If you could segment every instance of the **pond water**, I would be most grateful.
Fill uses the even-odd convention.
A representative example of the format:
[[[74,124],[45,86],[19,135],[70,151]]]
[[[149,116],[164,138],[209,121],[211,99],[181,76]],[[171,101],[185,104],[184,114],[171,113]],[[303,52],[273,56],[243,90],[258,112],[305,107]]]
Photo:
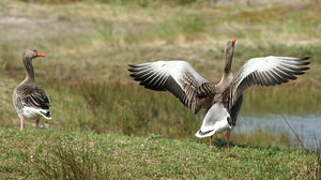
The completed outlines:
[[[295,116],[283,114],[260,114],[262,115],[240,116],[237,123],[238,123],[234,131],[237,132],[243,133],[256,130],[259,128],[266,132],[281,133],[285,133],[289,135],[294,140],[296,140],[296,133],[300,138],[304,144],[305,148],[312,149],[321,148],[321,115],[312,114],[300,116]]]

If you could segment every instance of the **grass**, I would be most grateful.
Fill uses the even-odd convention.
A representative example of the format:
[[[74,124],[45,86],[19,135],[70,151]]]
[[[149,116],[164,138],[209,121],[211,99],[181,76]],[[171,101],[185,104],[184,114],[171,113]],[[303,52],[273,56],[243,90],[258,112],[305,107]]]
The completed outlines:
[[[302,151],[286,151],[273,148],[266,148],[241,147],[236,145],[229,151],[223,148],[187,141],[172,140],[153,135],[144,138],[107,134],[99,135],[91,132],[81,131],[76,132],[49,130],[44,131],[32,130],[21,132],[14,130],[0,130],[1,141],[0,150],[0,178],[37,179],[140,179],[150,178],[173,179],[221,179],[225,178],[234,179],[246,179],[250,178],[259,179],[307,179],[320,178],[320,164],[317,153],[310,153]]]

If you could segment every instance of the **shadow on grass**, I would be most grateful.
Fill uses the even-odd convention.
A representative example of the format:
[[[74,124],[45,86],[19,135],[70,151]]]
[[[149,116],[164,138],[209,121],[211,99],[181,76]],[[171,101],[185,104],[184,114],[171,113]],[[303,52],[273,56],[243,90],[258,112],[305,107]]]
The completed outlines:
[[[255,149],[266,149],[281,150],[282,148],[278,146],[273,146],[271,145],[264,147],[258,145],[252,144],[244,144],[236,142],[230,142],[230,148],[236,147],[240,148]],[[226,148],[227,150],[228,146],[227,141],[224,139],[220,138],[216,138],[213,142],[212,145],[219,148]]]

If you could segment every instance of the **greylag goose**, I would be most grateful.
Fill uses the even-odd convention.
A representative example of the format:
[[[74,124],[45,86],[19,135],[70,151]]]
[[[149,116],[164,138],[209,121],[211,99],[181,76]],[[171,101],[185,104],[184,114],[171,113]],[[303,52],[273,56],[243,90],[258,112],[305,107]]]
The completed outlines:
[[[26,77],[13,91],[13,103],[18,115],[20,119],[20,130],[24,130],[24,123],[25,119],[36,119],[36,127],[39,128],[39,121],[41,116],[47,119],[51,119],[51,117],[49,109],[50,105],[49,100],[45,92],[42,88],[35,84],[35,77],[32,62],[33,59],[39,57],[45,57],[44,53],[41,53],[34,49],[26,49],[23,55],[22,61],[24,65],[27,72]]]
[[[262,86],[269,86],[278,85],[296,79],[296,75],[302,75],[305,71],[309,69],[309,57],[301,58],[269,56],[249,59],[234,77],[231,69],[236,40],[227,41],[225,52],[225,66],[223,75],[218,83],[213,83],[209,81],[196,72],[192,66],[188,62],[179,60],[169,61],[159,61],[133,65],[129,65],[130,76],[134,78],[134,80],[139,81],[141,85],[148,89],[160,91],[169,91],[179,99],[184,105],[195,113],[202,109],[206,109],[207,112],[202,122],[201,128],[196,132],[195,136],[199,138],[209,137],[210,145],[212,140],[212,136],[217,133],[225,132],[228,149],[230,141],[230,134],[236,123],[238,114],[242,104],[243,96],[243,92],[250,87],[255,85]]]

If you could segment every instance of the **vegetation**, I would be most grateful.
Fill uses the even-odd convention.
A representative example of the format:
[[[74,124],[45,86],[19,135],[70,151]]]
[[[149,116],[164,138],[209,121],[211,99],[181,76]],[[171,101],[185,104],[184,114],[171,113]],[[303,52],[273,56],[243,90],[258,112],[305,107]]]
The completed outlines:
[[[223,52],[226,41],[232,38],[238,39],[233,70],[237,70],[246,60],[253,57],[270,55],[285,56],[312,56],[312,68],[307,74],[288,84],[272,88],[263,88],[259,91],[251,90],[247,92],[242,113],[289,113],[294,114],[319,113],[321,97],[319,92],[321,76],[320,69],[321,46],[320,41],[321,4],[316,2],[262,6],[218,6],[191,0],[162,1],[148,1],[96,0],[54,0],[1,0],[0,5],[1,18],[0,39],[0,119],[2,130],[0,130],[0,178],[59,179],[79,179],[78,175],[91,179],[117,178],[189,178],[199,177],[206,179],[217,177],[216,179],[246,177],[254,179],[272,179],[270,177],[296,179],[320,177],[320,156],[313,153],[285,150],[291,143],[289,136],[282,134],[270,134],[259,130],[252,133],[233,136],[233,143],[237,144],[230,152],[216,147],[210,148],[200,140],[196,140],[193,135],[200,125],[201,113],[195,115],[185,108],[170,94],[153,92],[140,87],[128,77],[127,64],[163,59],[184,59],[190,62],[199,72],[212,81],[218,81],[224,64]],[[53,120],[48,122],[51,128],[45,131],[29,130],[25,132],[16,132],[18,121],[11,102],[12,89],[24,78],[25,71],[21,63],[21,55],[26,47],[34,47],[47,54],[47,58],[34,60],[37,82],[45,88],[52,101]],[[31,120],[26,129],[33,129]],[[225,144],[219,138],[215,144]],[[170,140],[166,138],[173,138],[182,140]],[[27,168],[31,163],[33,168]],[[261,103],[260,98],[266,99]]]
[[[261,7],[231,7],[209,8],[201,4],[193,3],[186,6],[166,6],[159,8],[135,6],[131,7],[105,4],[75,3],[58,5],[36,4],[4,0],[0,5],[2,12],[8,15],[3,18],[1,33],[7,36],[0,36],[0,58],[1,78],[0,89],[1,99],[0,118],[3,127],[16,127],[17,117],[11,105],[11,93],[16,84],[24,78],[24,69],[21,63],[21,54],[26,47],[34,47],[47,54],[47,58],[34,60],[37,78],[37,82],[45,88],[50,96],[53,106],[53,121],[49,123],[54,128],[72,130],[92,130],[96,132],[120,132],[125,134],[142,136],[153,133],[176,138],[190,138],[199,126],[202,113],[196,116],[187,110],[171,94],[151,92],[140,87],[128,77],[127,64],[160,59],[187,59],[202,74],[210,80],[218,81],[224,64],[223,50],[227,40],[236,37],[238,41],[233,69],[237,70],[246,60],[252,57],[271,55],[288,56],[312,56],[312,68],[308,73],[292,83],[272,88],[264,88],[260,91],[248,91],[242,113],[264,112],[300,114],[307,113],[317,113],[320,108],[321,95],[318,91],[321,77],[319,72],[320,62],[317,57],[321,56],[318,28],[321,19],[318,15],[321,9],[320,3]],[[306,92],[310,92],[305,96],[297,96]],[[264,103],[260,101],[261,96],[265,98]],[[15,26],[15,31],[11,31],[11,26]]]
[[[171,140],[153,135],[143,138],[115,135],[97,134],[83,131],[77,132],[50,130],[30,130],[22,132],[15,130],[0,130],[1,143],[0,148],[0,178],[5,179],[9,178],[30,179],[141,179],[158,178],[162,179],[222,179],[226,178],[233,179],[319,179],[321,165],[320,154],[301,151],[282,151],[276,148],[263,149],[259,148],[247,148],[235,146],[230,151],[217,147],[210,147],[206,144],[202,144],[188,141]]]

